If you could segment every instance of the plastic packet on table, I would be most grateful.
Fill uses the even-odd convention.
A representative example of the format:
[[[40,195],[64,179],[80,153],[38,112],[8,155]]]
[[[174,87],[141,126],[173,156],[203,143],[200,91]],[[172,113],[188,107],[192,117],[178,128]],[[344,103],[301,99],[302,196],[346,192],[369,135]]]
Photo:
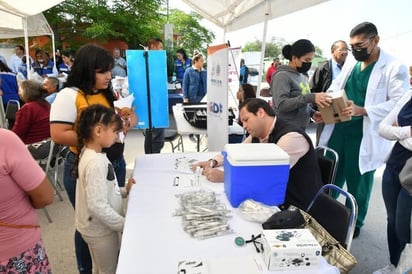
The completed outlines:
[[[239,205],[238,209],[241,215],[245,220],[259,223],[263,223],[270,217],[275,213],[281,211],[277,206],[268,206],[264,204],[251,199],[247,199]]]

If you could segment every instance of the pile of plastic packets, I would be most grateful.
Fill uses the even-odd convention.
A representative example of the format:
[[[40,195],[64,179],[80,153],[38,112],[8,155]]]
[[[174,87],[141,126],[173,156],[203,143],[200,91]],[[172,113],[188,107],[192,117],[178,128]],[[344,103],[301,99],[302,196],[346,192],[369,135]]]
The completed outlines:
[[[180,208],[176,209],[175,216],[182,216],[182,221],[183,229],[193,237],[197,239],[203,239],[234,233],[228,222],[231,217],[231,211],[226,208],[226,206],[219,201],[216,194],[213,191],[197,190],[176,195],[180,203]]]

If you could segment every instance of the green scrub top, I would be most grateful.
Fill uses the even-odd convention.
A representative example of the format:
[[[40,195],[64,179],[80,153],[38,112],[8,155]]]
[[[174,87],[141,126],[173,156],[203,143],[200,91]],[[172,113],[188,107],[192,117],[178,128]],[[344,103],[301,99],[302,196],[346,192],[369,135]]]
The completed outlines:
[[[348,99],[353,101],[357,105],[364,108],[366,95],[369,80],[371,73],[376,62],[371,63],[365,68],[361,71],[361,62],[357,62],[348,79],[345,86],[345,91]],[[338,123],[334,126],[340,127],[353,126],[357,123],[357,127],[363,128],[362,127],[363,116],[352,116],[352,119],[350,121]]]

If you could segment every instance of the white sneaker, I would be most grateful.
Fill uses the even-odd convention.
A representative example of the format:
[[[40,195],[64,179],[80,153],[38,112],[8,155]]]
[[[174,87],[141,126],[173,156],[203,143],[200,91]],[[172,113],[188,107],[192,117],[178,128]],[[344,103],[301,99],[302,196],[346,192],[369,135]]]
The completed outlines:
[[[394,265],[390,264],[381,269],[374,271],[373,274],[395,274],[397,273],[396,271],[396,267],[395,269]]]

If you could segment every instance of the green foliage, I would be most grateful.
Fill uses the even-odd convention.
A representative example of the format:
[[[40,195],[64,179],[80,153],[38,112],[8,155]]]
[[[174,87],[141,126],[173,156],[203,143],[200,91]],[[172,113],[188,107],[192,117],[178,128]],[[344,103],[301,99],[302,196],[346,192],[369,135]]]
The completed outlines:
[[[283,39],[276,39],[274,36],[269,43],[268,41],[265,46],[265,57],[279,57],[281,54],[283,46],[287,44],[287,42]],[[260,40],[256,40],[252,42],[247,42],[243,48],[242,46],[242,52],[253,51],[261,51],[262,43]]]
[[[317,46],[315,44],[315,57],[324,57],[323,55],[323,51]]]
[[[174,64],[176,56],[175,57],[175,52],[172,48],[171,46],[165,45],[164,45],[163,49],[166,50],[166,55],[167,61],[166,59],[167,65],[167,74],[170,78],[173,74],[174,70]]]
[[[71,48],[75,49],[90,40],[96,40],[103,43],[110,39],[119,39],[128,43],[130,49],[142,48],[139,45],[145,45],[147,40],[154,37],[162,37],[164,25],[167,21],[166,13],[164,5],[165,0],[67,0],[43,13],[54,31],[57,47],[61,47],[63,43],[67,43]],[[172,9],[170,13],[169,22],[174,25],[174,33],[178,35],[178,40],[174,45],[174,49],[164,41],[164,47],[167,52],[168,64],[168,74],[172,75],[175,56],[175,50],[178,48],[184,48],[190,56],[195,49],[205,53],[208,45],[212,42],[215,37],[214,33],[200,25],[201,16],[195,13],[187,14],[179,10]]]
[[[266,43],[265,50],[265,57],[278,57],[282,58],[282,49],[286,44],[290,44],[285,39],[272,37],[271,41]],[[256,40],[252,42],[247,42],[242,48],[242,52],[255,51],[261,51],[262,42],[260,40]],[[317,46],[315,46],[315,56],[318,57],[322,57],[323,54],[321,49]]]
[[[174,9],[170,10],[169,23],[173,24],[174,29],[174,33],[178,35],[177,43],[173,46],[176,48],[184,48],[189,56],[191,56],[195,49],[205,54],[208,45],[212,42],[215,37],[214,33],[199,24],[202,17],[198,14],[193,12],[189,14],[179,10]]]
[[[63,42],[67,42],[71,47],[75,47],[86,42],[90,39],[96,39],[103,42],[109,39],[120,39],[128,43],[130,48],[138,48],[140,44],[144,44],[150,37],[160,37],[162,29],[161,20],[162,15],[157,13],[163,0],[113,0],[109,1],[101,0],[67,0],[43,13],[54,30],[58,47]]]

